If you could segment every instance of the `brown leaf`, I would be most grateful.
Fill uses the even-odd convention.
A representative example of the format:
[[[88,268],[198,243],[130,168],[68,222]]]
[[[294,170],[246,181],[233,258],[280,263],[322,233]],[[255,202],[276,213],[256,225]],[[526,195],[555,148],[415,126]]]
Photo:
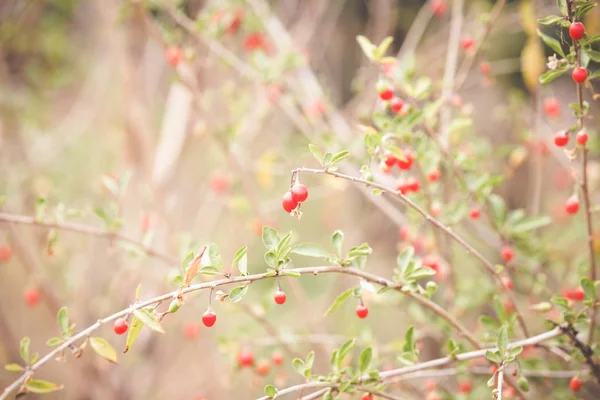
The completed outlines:
[[[185,280],[185,286],[189,285],[195,276],[199,268],[200,262],[203,255],[207,247],[203,247],[201,251],[192,261],[187,269]]]

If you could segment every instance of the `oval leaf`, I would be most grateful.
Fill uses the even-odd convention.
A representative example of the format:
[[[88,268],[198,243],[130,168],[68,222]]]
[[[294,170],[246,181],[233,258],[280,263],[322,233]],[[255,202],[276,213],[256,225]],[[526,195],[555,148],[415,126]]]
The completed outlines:
[[[236,303],[240,301],[247,292],[248,290],[248,286],[241,286],[235,288],[231,290],[228,297],[232,303]]]
[[[143,324],[152,330],[159,333],[166,333],[161,325],[153,316],[149,311],[145,310],[135,310],[133,313]]]
[[[143,326],[143,323],[136,317],[135,316],[132,320],[130,328],[129,328],[126,340],[126,346],[123,352],[123,353],[127,353],[131,347],[132,347],[136,340]]]
[[[32,393],[41,394],[50,393],[59,390],[63,389],[64,386],[50,382],[42,380],[29,380],[26,386],[28,391]]]
[[[325,314],[326,317],[338,308],[351,296],[353,291],[354,291],[354,287],[349,289],[343,292],[337,297],[333,303],[329,308]]]
[[[326,258],[331,256],[327,251],[316,245],[310,244],[300,244],[292,248],[291,253],[311,257]]]
[[[105,339],[98,337],[92,337],[90,340],[90,344],[93,349],[98,355],[107,360],[113,363],[118,363],[116,351],[114,349]]]

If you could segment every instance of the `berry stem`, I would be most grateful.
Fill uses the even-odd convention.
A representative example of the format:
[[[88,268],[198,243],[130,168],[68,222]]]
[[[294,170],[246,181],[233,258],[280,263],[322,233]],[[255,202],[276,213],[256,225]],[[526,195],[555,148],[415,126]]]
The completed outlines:
[[[581,190],[583,194],[584,210],[587,232],[587,236],[590,266],[590,278],[594,283],[597,279],[597,269],[594,246],[593,226],[591,212],[591,204],[588,183],[588,171],[587,164],[588,152],[587,143],[581,146],[582,155],[581,160],[582,180],[580,183]],[[579,108],[579,130],[585,129],[584,118],[583,83],[576,83],[577,96]],[[597,307],[595,306],[597,296],[594,296],[593,303],[590,314],[591,319],[588,336],[588,344],[592,344],[595,332]],[[581,67],[581,47],[579,41],[574,40],[573,43],[576,54],[577,66]],[[567,0],[568,17],[572,22],[576,20],[573,12],[573,8],[574,4],[573,0]]]

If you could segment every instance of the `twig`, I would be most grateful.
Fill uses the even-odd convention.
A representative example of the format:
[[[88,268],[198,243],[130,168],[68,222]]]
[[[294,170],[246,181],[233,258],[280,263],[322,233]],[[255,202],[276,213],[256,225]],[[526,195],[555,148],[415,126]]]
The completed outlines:
[[[497,392],[498,390],[497,396],[497,400],[502,400],[502,395],[504,376],[504,370],[502,369],[501,368],[498,374]]]
[[[582,146],[582,157],[581,161],[582,175],[582,181],[580,185],[583,194],[585,217],[587,232],[587,239],[589,252],[590,266],[590,278],[594,283],[597,279],[596,262],[594,244],[593,227],[591,213],[591,204],[588,183],[588,176],[587,163],[588,149],[587,144]],[[584,122],[583,83],[575,83],[576,85],[579,110],[579,117],[578,121],[580,130],[585,129]],[[591,319],[588,336],[588,345],[592,345],[594,334],[596,321],[596,314],[597,308],[595,304],[597,296],[594,292],[593,304],[591,308]],[[581,66],[581,44],[577,41],[573,41],[576,54],[576,63],[578,67]],[[567,0],[569,20],[573,21],[574,19],[572,7],[574,3],[573,0]]]
[[[0,396],[0,400],[6,399],[9,394],[16,389],[38,369],[77,341],[85,338],[104,325],[117,319],[129,315],[134,311],[152,306],[181,295],[205,289],[213,290],[217,287],[239,283],[249,283],[275,277],[263,273],[245,276],[238,276],[189,286],[142,302],[138,302],[123,310],[99,320],[94,324],[68,339],[30,367],[23,374],[4,390]],[[334,273],[345,274],[359,277],[367,281],[383,286],[389,287],[414,299],[422,305],[428,308],[447,321],[475,346],[480,347],[478,342],[466,327],[436,304],[429,300],[417,294],[402,291],[400,286],[389,280],[367,272],[353,268],[334,266],[317,266],[319,267],[296,268],[287,271],[304,275],[310,274],[315,275],[326,273]]]
[[[583,356],[587,365],[591,368],[591,371],[595,378],[598,383],[600,383],[600,365],[594,362],[593,358],[594,356],[594,352],[592,348],[579,340],[577,337],[578,332],[571,324],[566,326],[560,326],[561,331],[567,335],[571,340],[573,344],[580,352]]]
[[[87,225],[67,222],[52,222],[38,221],[33,217],[9,214],[7,213],[0,213],[0,223],[6,223],[36,226],[80,233],[98,237],[110,240],[116,240],[134,245],[142,250],[147,255],[161,260],[170,265],[178,264],[179,260],[169,255],[159,252],[148,247],[142,243],[136,240],[115,232],[111,232],[98,228],[92,227]]]
[[[364,184],[381,190],[385,193],[390,194],[398,198],[411,208],[416,211],[426,219],[430,224],[439,229],[459,244],[470,254],[471,254],[481,261],[496,281],[499,286],[503,288],[503,284],[500,275],[496,270],[493,264],[484,256],[450,228],[432,216],[409,198],[398,191],[375,182],[370,182],[363,179],[323,169],[302,168],[292,170],[292,174],[300,172],[307,172],[317,174],[325,174],[355,182]],[[509,290],[505,292],[515,309],[520,326],[525,336],[529,336],[527,328],[522,314],[519,309],[513,294]]]

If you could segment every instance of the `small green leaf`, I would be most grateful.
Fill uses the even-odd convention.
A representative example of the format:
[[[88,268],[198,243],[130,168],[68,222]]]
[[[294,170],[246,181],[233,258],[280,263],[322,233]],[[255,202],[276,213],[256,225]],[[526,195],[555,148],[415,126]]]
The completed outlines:
[[[148,310],[135,310],[133,312],[134,316],[138,318],[142,323],[150,329],[156,332],[165,334],[165,331],[161,325]]]
[[[338,352],[337,359],[337,365],[338,369],[340,368],[345,358],[353,348],[355,344],[356,340],[357,339],[351,339],[347,341],[346,341],[340,348]]]
[[[358,368],[361,374],[363,374],[366,372],[370,365],[372,357],[372,348],[370,347],[366,347],[361,353],[358,360]]]
[[[219,268],[218,270],[215,266],[209,265],[201,267],[198,271],[198,273],[205,275],[215,275],[220,273]],[[181,282],[183,285],[183,279],[182,277]]]
[[[248,275],[247,274],[247,248],[246,246],[241,248],[235,253],[233,261],[233,264],[236,265],[242,276]]]
[[[313,144],[309,144],[309,149],[310,151],[313,155],[319,162],[323,167],[323,158],[321,153],[319,149]]]
[[[209,248],[209,258],[212,266],[213,266],[219,270],[222,270],[223,266],[223,265],[220,253],[216,245],[215,244],[211,244]]]
[[[561,16],[551,15],[544,18],[540,19],[537,20],[538,23],[544,25],[553,25],[565,19]]]
[[[529,390],[529,383],[526,377],[522,376],[521,375],[518,379],[517,384],[520,389],[525,392],[528,392]]]
[[[537,217],[532,217],[528,218],[512,227],[510,230],[510,234],[521,234],[529,231],[538,229],[546,226],[552,223],[552,218],[548,216],[539,216]]]
[[[184,280],[182,276],[178,275],[173,278],[173,283],[177,285],[178,286],[183,286],[184,284]]]
[[[581,20],[584,16],[584,15],[597,5],[596,4],[595,2],[590,2],[579,5],[576,9],[577,19]]]
[[[305,359],[305,364],[306,368],[311,369],[312,369],[314,363],[315,353],[316,352],[312,351],[308,353]]]
[[[131,348],[135,342],[141,330],[144,325],[137,317],[133,317],[131,324],[128,330],[126,341],[126,346],[123,353],[127,353]]]
[[[235,264],[239,262],[247,253],[247,246],[244,246],[236,251],[236,252],[233,259],[233,264]]]
[[[94,351],[103,358],[113,363],[118,363],[116,351],[114,349],[106,340],[100,337],[91,337],[90,340],[90,344]]]
[[[596,297],[596,288],[594,284],[591,279],[585,277],[583,278],[582,278],[580,282],[582,287],[584,291],[586,300],[594,300]]]
[[[584,48],[583,50],[585,54],[587,54],[592,61],[599,62],[600,60],[600,51],[589,49]]]
[[[493,222],[496,227],[500,227],[503,225],[506,215],[506,206],[503,198],[495,194],[491,194],[489,198],[492,214]]]
[[[497,342],[497,346],[501,355],[503,358],[507,351],[508,341],[508,337],[507,328],[505,324],[500,330],[498,334]]]
[[[330,163],[330,167],[331,166],[335,165],[340,162],[347,157],[350,153],[347,151],[343,151],[338,153],[334,156],[333,157]]]
[[[568,7],[567,0],[557,0],[557,4],[560,11],[563,16],[568,16]]]
[[[56,337],[54,337],[47,340],[46,344],[51,347],[54,347],[63,343],[64,341],[63,339]]]
[[[59,390],[63,389],[63,386],[58,384],[53,383],[43,380],[32,380],[27,381],[26,387],[29,392],[37,394],[44,394],[53,392]]]
[[[266,385],[264,389],[265,394],[270,397],[274,399],[277,394],[277,389],[272,385]]]
[[[293,368],[301,375],[304,375],[306,368],[303,360],[298,358],[295,358],[292,363]]]
[[[69,331],[69,322],[67,308],[63,307],[58,311],[57,315],[57,319],[58,325],[63,333],[66,335]]]
[[[341,230],[336,230],[333,234],[331,239],[332,243],[332,245],[338,256],[339,257],[343,256],[342,255],[342,248],[344,240],[344,234]]]
[[[494,352],[490,350],[487,350],[485,354],[485,357],[490,361],[494,363],[499,364],[501,363],[503,359],[498,352]]]
[[[354,288],[350,288],[343,292],[335,299],[333,303],[326,312],[325,315],[326,317],[338,308],[351,296],[353,291],[354,291]]]
[[[30,339],[29,337],[25,337],[21,340],[20,345],[20,355],[24,362],[28,364],[30,359],[29,346],[30,348]]]
[[[529,309],[535,311],[543,312],[547,312],[551,310],[552,308],[552,304],[548,302],[541,302],[530,306]]]
[[[393,41],[393,36],[389,36],[382,40],[382,41],[377,48],[377,50],[379,57],[383,57],[392,43]]]
[[[136,289],[135,296],[136,301],[139,300],[140,296],[141,289],[142,285],[140,284],[139,283]]]
[[[362,35],[358,35],[356,38],[365,56],[371,60],[373,60],[375,56],[375,52],[376,47],[371,43],[369,39]]]
[[[551,82],[562,75],[567,72],[567,70],[563,68],[559,68],[561,69],[549,70],[542,74],[539,78],[539,82],[542,84],[546,84]]]
[[[523,346],[515,346],[509,350],[509,357],[517,357],[523,350]]]
[[[327,251],[316,245],[310,244],[301,244],[293,247],[290,253],[304,256],[322,258],[326,258],[332,256]]]
[[[25,368],[20,365],[15,363],[10,363],[12,364],[6,364],[4,369],[10,372],[20,372],[24,370]]]
[[[229,299],[232,303],[236,303],[240,301],[247,292],[248,290],[248,286],[246,285],[247,286],[242,286],[234,288],[230,291],[229,295]]]
[[[185,275],[186,272],[189,264],[191,263],[195,256],[195,253],[193,252],[189,252],[183,260],[181,264],[181,270],[183,275]]]
[[[276,249],[280,241],[279,235],[278,235],[277,231],[269,227],[265,226],[263,226],[262,238],[263,242],[264,245],[267,250]]]

